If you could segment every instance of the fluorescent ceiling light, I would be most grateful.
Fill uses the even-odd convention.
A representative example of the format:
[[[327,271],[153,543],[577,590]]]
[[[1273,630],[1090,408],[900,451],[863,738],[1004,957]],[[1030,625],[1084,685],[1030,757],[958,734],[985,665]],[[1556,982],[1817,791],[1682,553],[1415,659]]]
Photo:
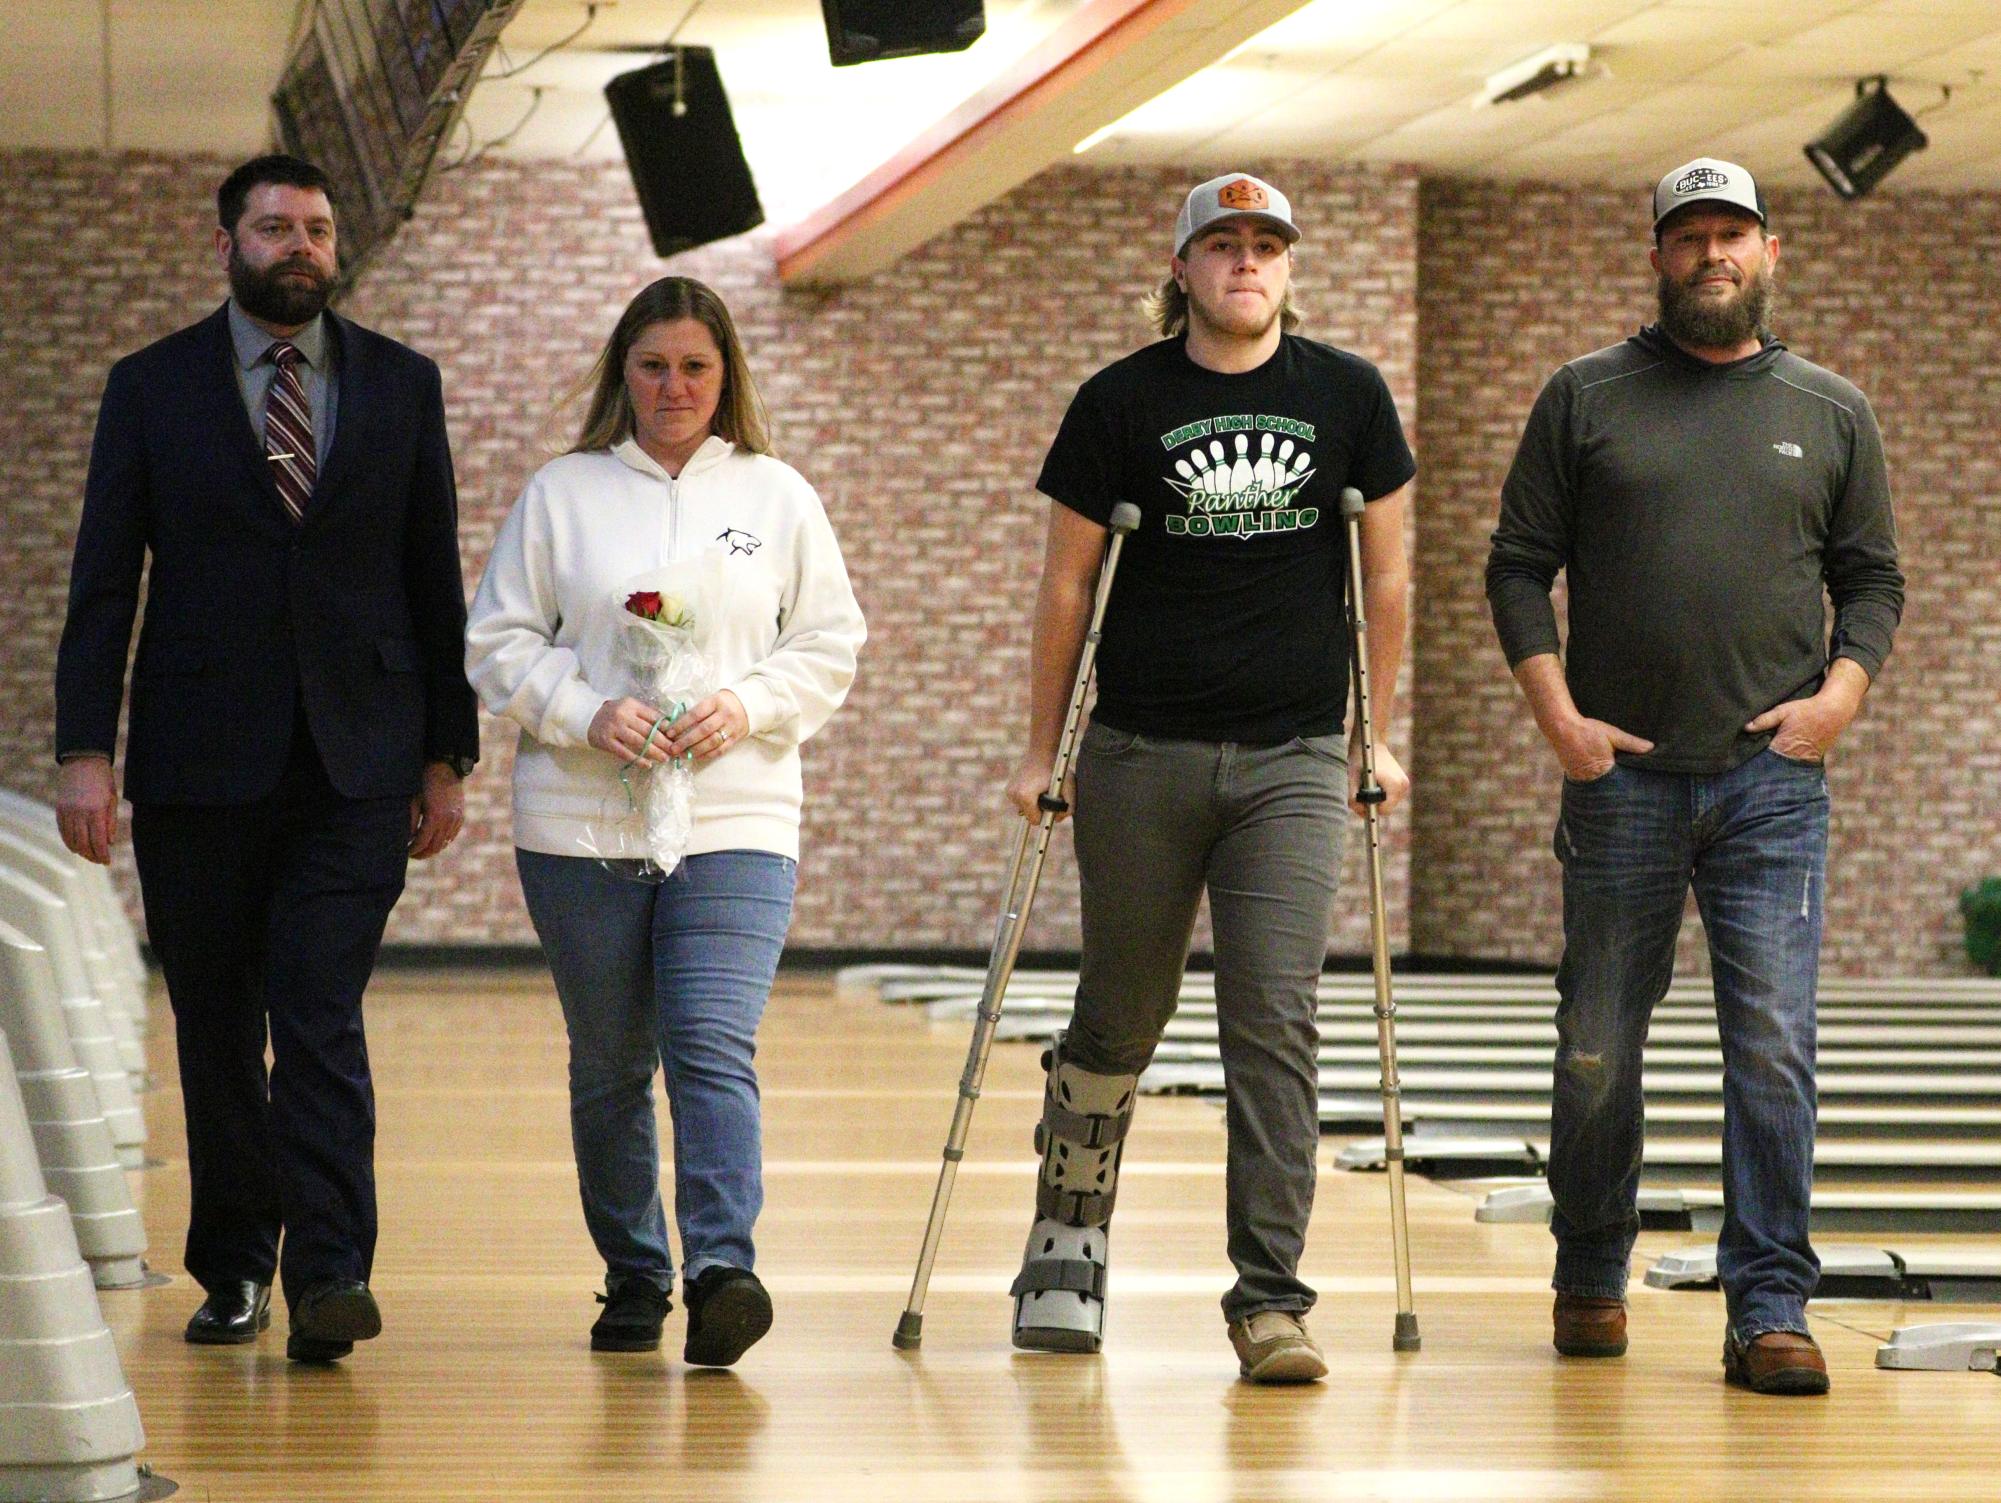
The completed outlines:
[[[1590,61],[1591,51],[1585,43],[1556,44],[1488,77],[1474,103],[1476,107],[1491,106],[1522,99],[1579,75]]]
[[[1123,122],[1123,117],[1093,131],[1075,145],[1072,149],[1074,155],[1082,155],[1112,135]]]

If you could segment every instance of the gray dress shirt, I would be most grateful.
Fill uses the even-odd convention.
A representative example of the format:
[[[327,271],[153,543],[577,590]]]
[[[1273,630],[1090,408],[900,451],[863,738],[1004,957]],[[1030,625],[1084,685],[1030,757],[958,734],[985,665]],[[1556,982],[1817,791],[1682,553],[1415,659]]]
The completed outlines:
[[[317,474],[324,472],[333,437],[336,418],[337,385],[332,364],[333,351],[324,316],[317,316],[289,339],[305,359],[307,369],[302,374],[312,418]],[[238,383],[254,433],[262,440],[266,400],[277,369],[268,352],[279,339],[254,323],[232,298],[228,305],[228,317],[237,364]]]

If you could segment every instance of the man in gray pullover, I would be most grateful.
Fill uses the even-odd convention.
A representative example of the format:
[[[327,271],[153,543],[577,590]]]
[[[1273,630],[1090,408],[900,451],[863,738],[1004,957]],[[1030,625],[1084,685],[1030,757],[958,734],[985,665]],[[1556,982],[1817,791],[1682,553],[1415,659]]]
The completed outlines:
[[[1653,196],[1660,321],[1623,343],[1563,365],[1538,396],[1505,486],[1486,577],[1490,605],[1506,657],[1565,773],[1554,849],[1563,867],[1564,929],[1549,1181],[1555,1202],[1555,1347],[1567,1356],[1613,1357],[1626,1351],[1624,1292],[1635,1233],[1642,1148],[1641,1056],[1650,1014],[1669,986],[1683,905],[1692,883],[1710,947],[1724,1063],[1726,1215],[1717,1253],[1727,1308],[1725,1378],[1761,1393],[1825,1393],[1828,1372],[1803,1316],[1819,1270],[1807,1233],[1815,1125],[1815,1001],[1830,807],[1823,763],[1889,653],[1903,595],[1880,433],[1865,397],[1845,380],[1790,353],[1766,330],[1779,249],[1751,174],[1731,163],[1700,158],[1663,177]],[[1569,652],[1563,658],[1549,589],[1561,569],[1569,585]],[[1828,636],[1823,591],[1835,608]]]

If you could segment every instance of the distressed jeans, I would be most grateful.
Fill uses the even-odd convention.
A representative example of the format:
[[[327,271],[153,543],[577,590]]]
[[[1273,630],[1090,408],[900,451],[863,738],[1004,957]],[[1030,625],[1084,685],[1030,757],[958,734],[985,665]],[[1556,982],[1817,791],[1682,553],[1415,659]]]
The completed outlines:
[[[686,1282],[718,1264],[749,1270],[754,1264],[753,1226],[762,1206],[760,1099],[754,1065],[756,1031],[775,977],[792,909],[796,865],[789,857],[764,851],[734,850],[687,856],[663,882],[635,880],[626,869],[636,864],[516,850],[517,864],[529,913],[551,968],[568,1032],[572,1136],[586,1225],[612,1279],[638,1276],[669,1290],[673,1266],[664,1219],[652,1079],[663,1068],[673,1130],[676,1219]]]
[[[1239,1277],[1222,1300],[1226,1320],[1270,1309],[1305,1312],[1316,1294],[1297,1274],[1314,1197],[1319,1130],[1317,1080],[1317,992],[1331,925],[1347,809],[1347,766],[1342,738],[1323,735],[1272,745],[1155,738],[1092,723],[1078,748],[1075,830],[1083,939],[1075,1013],[1065,1039],[1064,1058],[1092,1072],[1119,1075],[1145,1070],[1176,1007],[1197,907],[1206,888],[1212,916],[1219,1040],[1225,1081],[1227,1251]]]
[[[1804,1308],[1820,1272],[1808,1235],[1816,1113],[1816,991],[1830,806],[1824,769],[1767,750],[1721,775],[1666,773],[1619,766],[1595,781],[1565,783],[1554,848],[1562,865],[1565,949],[1558,975],[1557,1047],[1548,1181],[1554,1198],[1555,1290],[1576,1295],[1622,1297],[1637,1230],[1643,1140],[1642,1053],[1653,1009],[1668,990],[1686,895],[1693,888],[1709,945],[1724,1071],[1723,1175],[1725,1206],[1717,1260],[1731,1328],[1744,1340],[1771,1331],[1805,1332]]]

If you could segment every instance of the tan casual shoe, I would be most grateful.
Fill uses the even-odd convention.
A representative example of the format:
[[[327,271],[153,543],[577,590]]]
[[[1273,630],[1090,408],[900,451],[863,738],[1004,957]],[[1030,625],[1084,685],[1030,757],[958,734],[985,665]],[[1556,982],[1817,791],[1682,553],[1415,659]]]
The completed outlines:
[[[1605,1358],[1623,1356],[1628,1347],[1626,1306],[1623,1299],[1574,1295],[1559,1293],[1555,1297],[1553,1311],[1553,1344],[1560,1354],[1573,1357]]]
[[[1267,1384],[1302,1383],[1324,1379],[1328,1370],[1323,1355],[1307,1331],[1303,1318],[1297,1313],[1281,1310],[1263,1310],[1229,1324],[1230,1340],[1240,1361],[1240,1374],[1249,1381]]]
[[[1723,1356],[1726,1381],[1763,1395],[1824,1395],[1830,1390],[1829,1376],[1824,1356],[1812,1336],[1789,1332],[1765,1332],[1746,1343],[1727,1333]]]

